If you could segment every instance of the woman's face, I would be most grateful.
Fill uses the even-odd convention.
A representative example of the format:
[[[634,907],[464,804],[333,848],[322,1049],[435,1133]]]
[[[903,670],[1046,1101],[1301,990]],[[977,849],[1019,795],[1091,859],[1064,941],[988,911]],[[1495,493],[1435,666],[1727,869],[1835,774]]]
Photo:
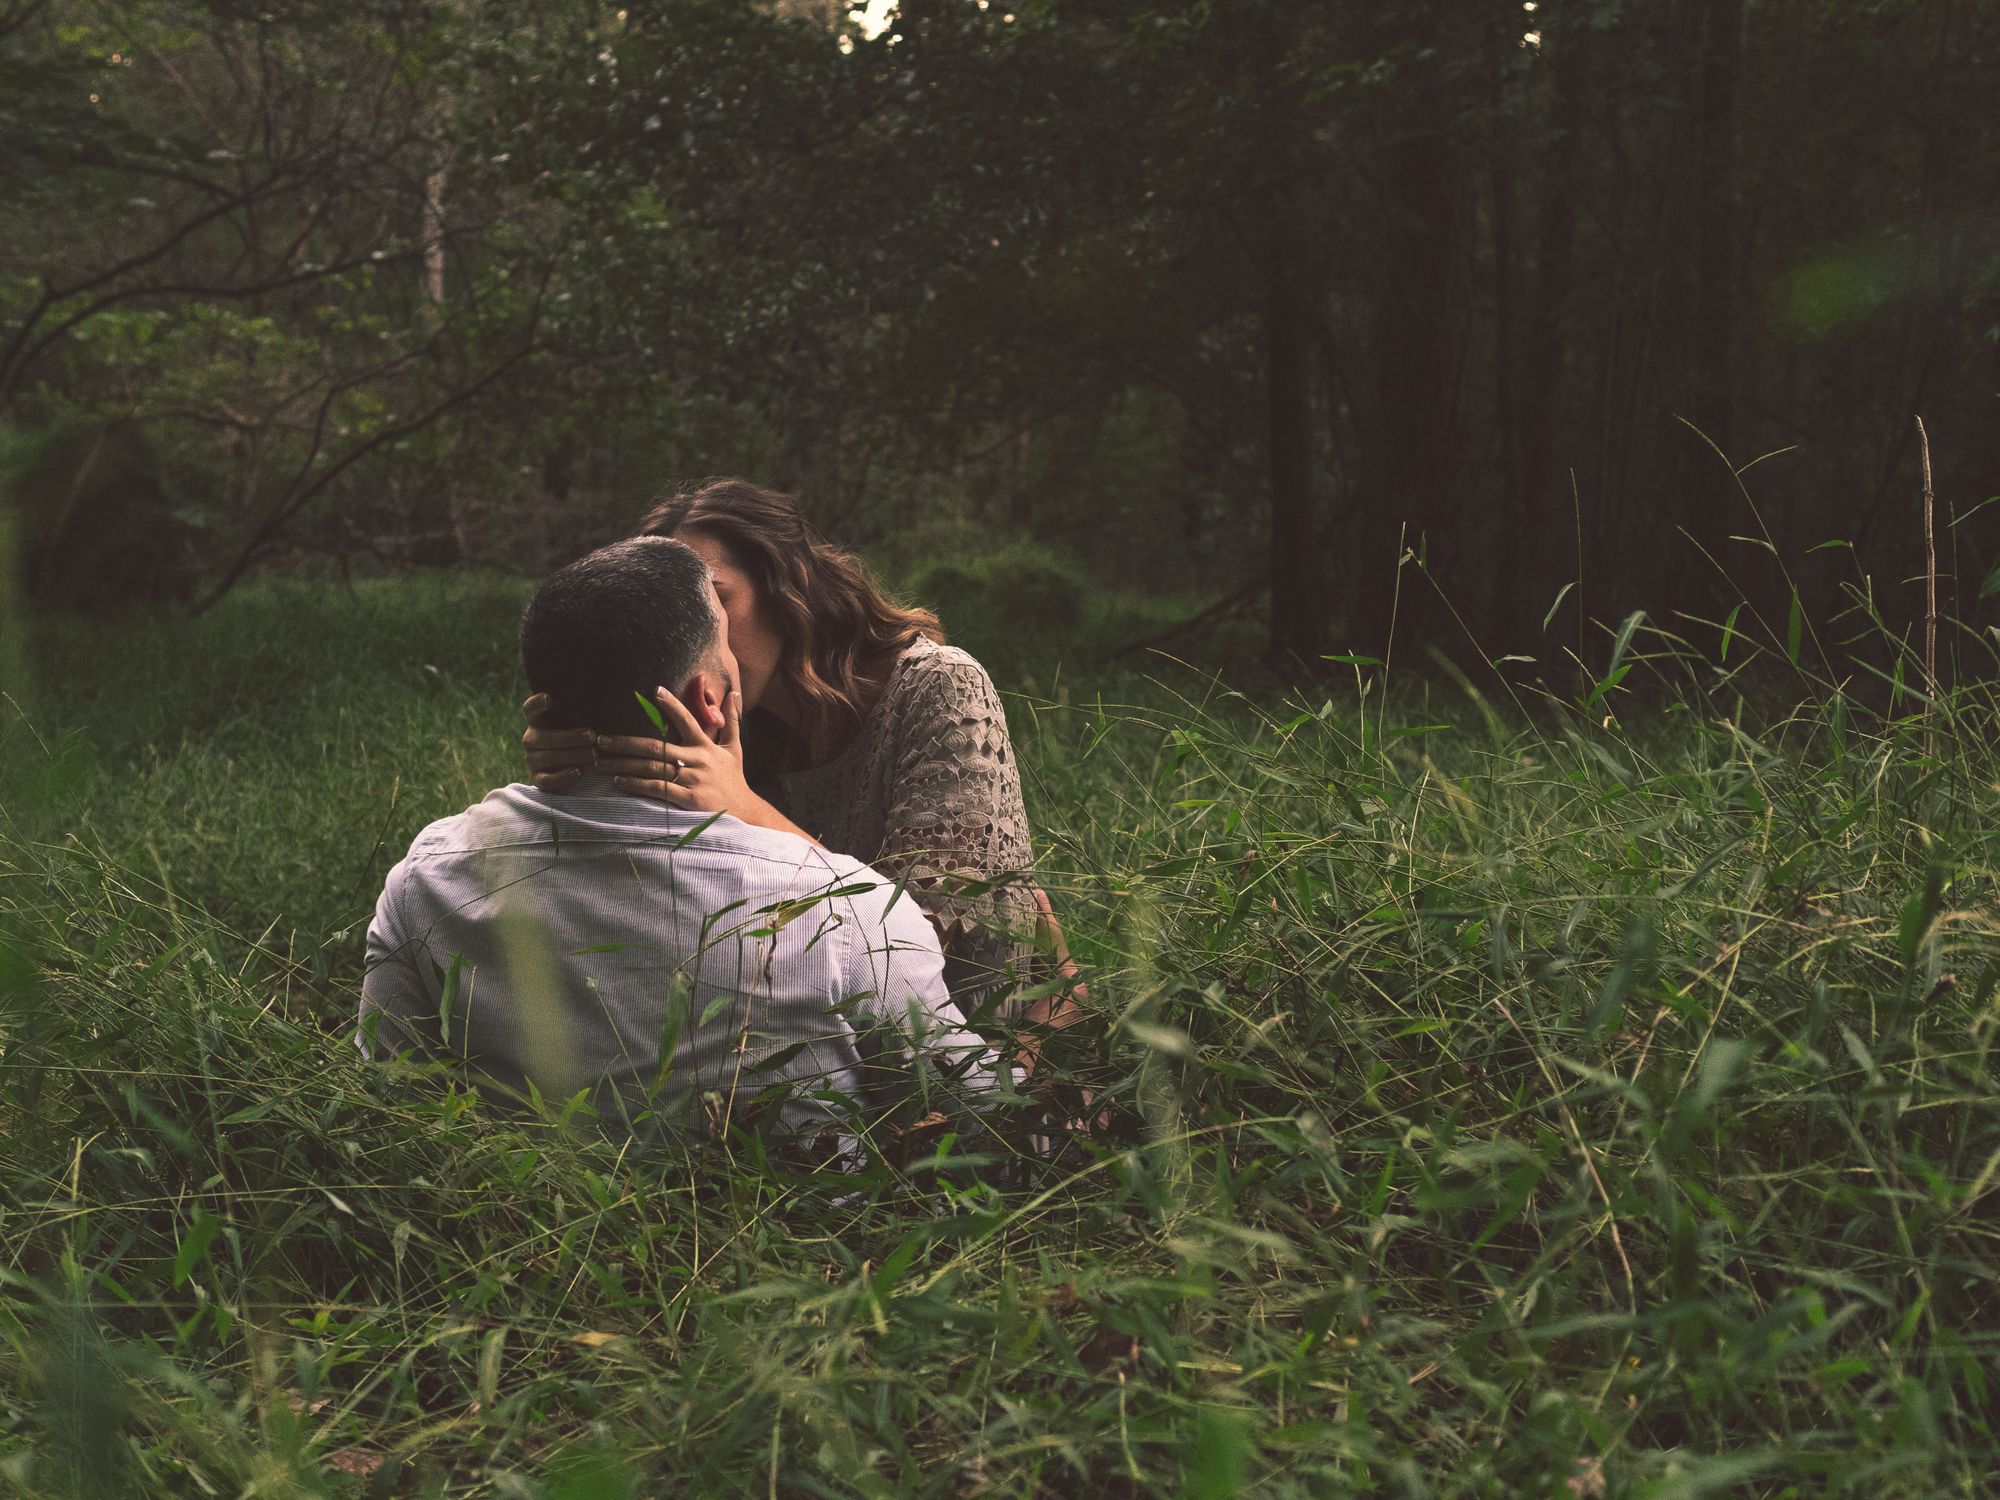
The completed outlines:
[[[708,564],[727,626],[727,644],[736,659],[745,713],[762,705],[776,710],[780,705],[774,701],[783,692],[772,693],[782,646],[776,619],[754,582],[716,538],[691,527],[678,536]]]

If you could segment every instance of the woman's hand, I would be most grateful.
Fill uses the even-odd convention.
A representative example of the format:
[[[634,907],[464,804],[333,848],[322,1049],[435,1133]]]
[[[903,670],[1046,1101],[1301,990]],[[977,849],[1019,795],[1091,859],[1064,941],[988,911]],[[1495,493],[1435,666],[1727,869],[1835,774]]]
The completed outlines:
[[[591,729],[558,729],[545,727],[542,721],[551,706],[550,696],[539,692],[524,701],[523,711],[529,726],[521,737],[527,764],[536,787],[545,792],[562,792],[573,786],[594,763],[596,735]]]
[[[1074,1013],[1071,1019],[1080,1018],[1081,1014],[1073,1002],[1086,994],[1086,988],[1079,980],[1079,969],[1071,957],[1065,936],[1045,890],[1038,887],[1031,891],[1038,910],[1037,923],[1038,947],[1053,959],[1056,976],[1067,982],[1062,997],[1067,1007],[1065,1014]],[[1061,1024],[1071,1024],[1070,1019]]]
[[[674,742],[646,736],[598,736],[595,740],[596,766],[613,774],[619,791],[656,800],[683,810],[726,813],[758,826],[806,835],[748,786],[745,774],[741,735],[742,693],[732,688],[724,698],[721,723],[713,738],[678,697],[666,689],[657,689],[653,698]]]
[[[1065,936],[1045,890],[1035,887],[1031,893],[1037,909],[1037,942],[1043,953],[1053,961],[1055,977],[1064,983],[1056,993],[1042,997],[1019,1013],[1015,1058],[1030,1089],[1054,1106],[1058,1101],[1060,1079],[1040,1078],[1042,1042],[1048,1037],[1088,1018],[1079,1001],[1087,996],[1087,989],[1069,952]],[[1088,1136],[1109,1131],[1112,1111],[1096,1107],[1096,1090],[1078,1085],[1073,1098],[1082,1114],[1064,1120],[1064,1128],[1073,1135]]]
[[[1019,1060],[1025,1074],[1032,1075],[1039,1065],[1042,1037],[1064,1029],[1087,1018],[1078,1000],[1088,992],[1079,979],[1079,970],[1069,954],[1066,940],[1045,890],[1035,887],[1031,893],[1037,908],[1037,942],[1043,953],[1053,961],[1054,976],[1064,983],[1055,993],[1039,998],[1020,1012],[1017,1018],[1024,1028],[1017,1038]]]

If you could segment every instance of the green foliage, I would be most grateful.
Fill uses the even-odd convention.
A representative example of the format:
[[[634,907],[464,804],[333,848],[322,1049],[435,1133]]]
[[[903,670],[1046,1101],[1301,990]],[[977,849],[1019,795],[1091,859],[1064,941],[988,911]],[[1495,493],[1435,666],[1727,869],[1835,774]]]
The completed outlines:
[[[1660,15],[1604,0],[1544,0],[1533,13],[1428,0],[1377,8],[1269,0],[905,4],[878,30],[841,5],[703,0],[614,8],[509,1],[213,6],[190,0],[30,0],[0,14],[0,419],[42,438],[133,424],[153,451],[176,534],[168,598],[195,584],[204,604],[257,564],[296,557],[541,566],[612,534],[663,483],[730,470],[801,492],[827,531],[916,551],[959,525],[1065,545],[1115,581],[1227,595],[1268,583],[1274,628],[1307,660],[1323,645],[1386,656],[1392,618],[1401,645],[1535,654],[1549,600],[1697,613],[1742,554],[1733,470],[1798,443],[1770,477],[1770,536],[1787,549],[1842,529],[1891,618],[1911,615],[1910,557],[1892,500],[1917,494],[1909,411],[1935,419],[1937,488],[1966,588],[1994,574],[2000,514],[1949,513],[1994,467],[1984,409],[2000,302],[1985,184],[1996,141],[1982,59],[2000,46],[1993,4],[1682,5]],[[1796,579],[1801,614],[1824,614],[1841,584],[1821,568]],[[1388,564],[1409,549],[1454,607]],[[1790,126],[1822,98],[1844,101],[1816,134]],[[75,533],[79,581],[110,526]]]
[[[0,417],[32,443],[64,450],[77,435],[142,434],[157,482],[149,499],[178,529],[139,526],[123,504],[86,516],[49,501],[46,486],[4,496],[36,518],[51,510],[76,524],[30,527],[24,540],[38,604],[94,609],[115,596],[216,598],[261,557],[314,524],[342,553],[448,531],[455,497],[440,473],[469,488],[519,461],[497,438],[513,375],[535,359],[554,253],[510,205],[453,187],[452,62],[474,17],[428,4],[282,5],[262,11],[172,3],[87,7],[61,0],[16,7],[0,18],[0,74],[36,80],[0,114],[0,141],[20,190],[0,201]],[[160,554],[165,578],[126,588],[135,555]],[[476,411],[495,430],[473,441],[467,429]]]
[[[1010,701],[1045,878],[1088,979],[1091,1017],[1051,1059],[1094,1093],[1104,1129],[1022,1180],[944,1155],[834,1181],[775,1169],[744,1139],[635,1149],[588,1126],[506,1118],[446,1078],[374,1071],[350,1051],[360,921],[407,834],[517,771],[509,584],[250,589],[201,620],[118,638],[75,622],[37,627],[47,741],[88,726],[93,779],[38,815],[12,794],[0,860],[0,1483],[24,1493],[523,1494],[1691,1494],[1909,1496],[1979,1492],[1995,1475],[2000,1312],[1990,1224],[2000,1140],[1994,1053],[2000,938],[1996,701],[1986,686],[1950,693],[1926,719],[1891,717],[1834,688],[1749,692],[1742,660],[1785,671],[1785,623],[1741,620],[1727,668],[1630,617],[1573,699],[1517,707],[1350,667],[1351,692],[1246,695],[1180,666],[1078,677]]]
[[[1047,548],[1023,543],[973,554],[958,561],[940,560],[918,566],[908,577],[907,588],[913,599],[937,610],[947,628],[955,634],[967,631],[972,639],[995,642],[1008,633],[1025,635],[1042,648],[1070,638],[1082,623],[1091,585],[1076,567]]]
[[[187,599],[197,570],[199,515],[175,504],[168,485],[168,466],[140,423],[129,420],[107,422],[70,414],[30,433],[0,429],[0,506],[14,513],[21,558],[21,575],[30,599],[60,599],[70,607],[109,610]]]

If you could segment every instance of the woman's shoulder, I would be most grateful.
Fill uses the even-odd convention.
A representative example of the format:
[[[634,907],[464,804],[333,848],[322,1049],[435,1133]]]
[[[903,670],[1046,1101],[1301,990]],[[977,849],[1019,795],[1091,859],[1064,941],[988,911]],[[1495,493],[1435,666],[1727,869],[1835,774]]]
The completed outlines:
[[[969,652],[920,636],[900,651],[856,735],[830,760],[814,767],[777,773],[776,780],[794,802],[839,785],[886,758],[892,759],[936,739],[943,728],[968,722],[1005,725],[1004,711],[987,670]]]
[[[920,637],[901,652],[883,696],[908,709],[922,705],[949,706],[968,701],[990,701],[997,705],[997,692],[986,669],[975,657],[961,648],[940,643],[927,637]]]

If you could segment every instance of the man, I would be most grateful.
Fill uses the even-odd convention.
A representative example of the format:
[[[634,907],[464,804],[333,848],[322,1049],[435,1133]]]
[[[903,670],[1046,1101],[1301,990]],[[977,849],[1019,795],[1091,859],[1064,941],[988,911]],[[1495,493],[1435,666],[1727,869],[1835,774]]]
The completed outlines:
[[[388,877],[369,931],[359,1043],[378,1058],[409,1050],[459,1060],[504,1088],[561,1101],[587,1089],[599,1107],[636,1123],[701,1097],[716,1124],[743,1123],[760,1097],[780,1085],[779,1126],[810,1140],[920,1094],[924,1113],[994,1089],[1001,1064],[946,995],[938,941],[918,905],[874,870],[795,835],[617,793],[608,774],[593,774],[560,795],[512,784],[423,831]],[[646,710],[655,684],[670,684],[694,723],[714,739],[734,740],[725,709],[737,677],[706,565],[683,543],[648,536],[615,543],[563,568],[546,581],[524,612],[520,650],[530,688],[553,698],[550,723],[620,733],[663,733]]]

